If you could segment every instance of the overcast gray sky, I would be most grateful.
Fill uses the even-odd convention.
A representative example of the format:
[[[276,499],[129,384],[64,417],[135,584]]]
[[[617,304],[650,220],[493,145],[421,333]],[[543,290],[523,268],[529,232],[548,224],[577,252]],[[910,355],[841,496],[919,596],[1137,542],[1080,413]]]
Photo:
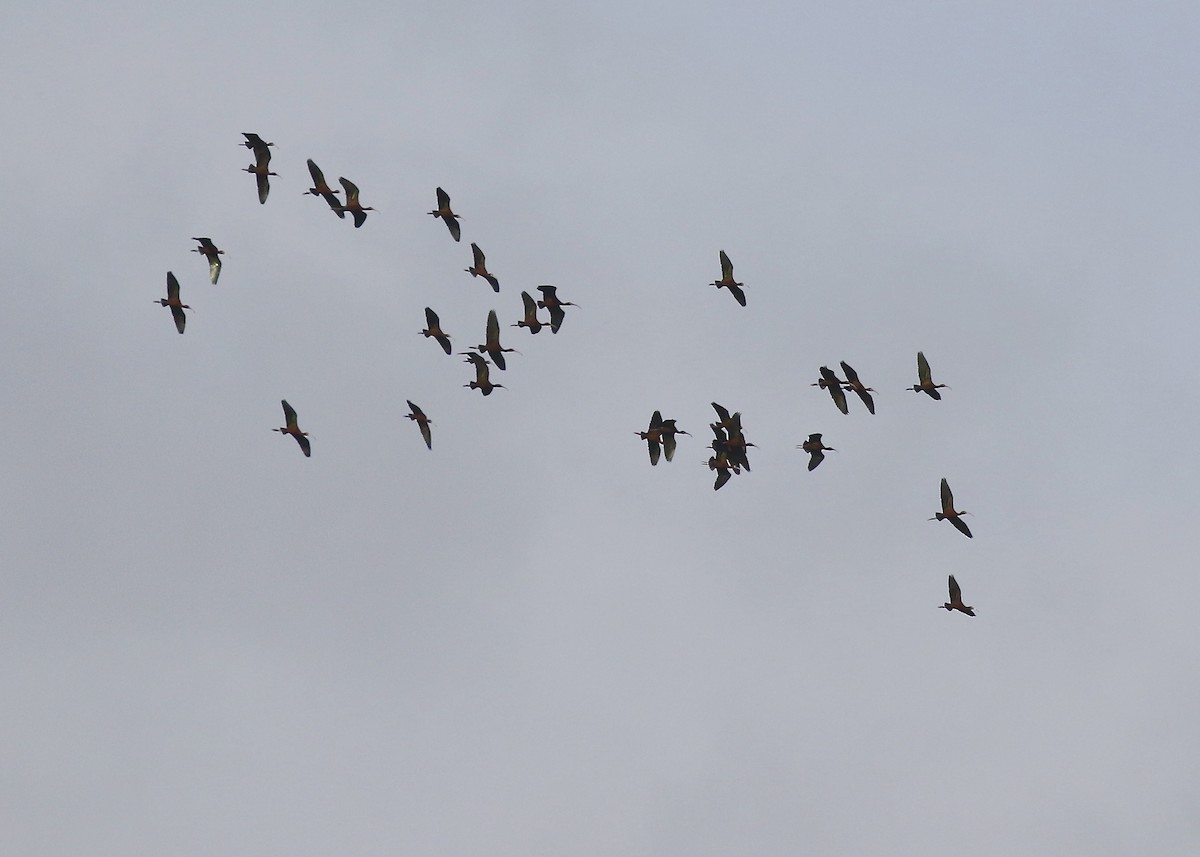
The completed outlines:
[[[4,378],[0,563],[0,850],[16,855],[430,855],[1062,855],[1195,854],[1200,842],[1197,530],[1196,357],[1200,11],[1191,3],[782,3],[136,4],[28,4],[0,30],[0,91],[5,108],[5,278],[0,325]],[[513,354],[492,397],[463,388],[472,369],[417,334],[431,305],[460,351],[482,340],[488,310],[517,322],[522,291],[549,282],[576,304],[558,335],[502,328]],[[715,493],[705,463],[713,400],[742,413],[754,468]],[[309,196],[306,158],[356,182],[375,211],[358,231]],[[847,417],[811,381],[842,359],[878,390],[874,418],[853,400]],[[652,468],[637,437],[656,408],[688,430],[674,462]],[[275,141],[271,198],[258,205],[241,131]],[[942,476],[972,516],[973,541],[934,521]],[[158,299],[170,269],[194,311],[180,337]],[[919,348],[948,389],[940,403],[910,392]],[[312,436],[313,458],[276,433],[284,397]],[[440,184],[462,216],[462,244],[428,214]],[[731,256],[749,306],[714,288],[721,248]],[[227,252],[216,287],[189,239],[203,234]],[[796,445],[818,430],[836,451],[813,473]],[[501,293],[466,274],[472,240],[485,249]],[[939,612],[951,572],[979,616]],[[432,453],[404,416],[411,398],[435,421]]]

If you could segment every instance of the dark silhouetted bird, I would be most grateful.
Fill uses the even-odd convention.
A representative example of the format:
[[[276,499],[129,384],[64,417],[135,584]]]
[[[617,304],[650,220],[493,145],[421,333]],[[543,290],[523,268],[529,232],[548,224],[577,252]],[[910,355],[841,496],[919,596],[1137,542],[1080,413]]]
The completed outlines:
[[[435,338],[447,355],[451,354],[452,350],[449,336],[441,329],[439,317],[431,308],[425,307],[425,314],[427,325],[420,333],[427,338],[431,337]]]
[[[914,392],[924,392],[934,399],[941,400],[941,395],[938,391],[939,388],[949,388],[943,384],[934,384],[931,379],[931,372],[929,364],[922,352],[917,352],[917,362],[919,379],[919,383],[910,388]]]
[[[964,510],[958,512],[954,508],[954,500],[953,495],[946,479],[942,477],[940,485],[940,491],[942,510],[928,520],[949,520],[954,527],[969,538],[973,538],[972,534],[966,523],[959,517],[970,513]]]
[[[311,158],[306,161],[314,185],[304,193],[322,197],[330,208],[340,219],[344,219],[345,213],[340,202],[337,198],[338,191],[331,188],[327,183],[322,172]]]
[[[180,286],[172,272],[167,272],[167,297],[152,301],[164,307],[170,307],[171,311],[178,333],[183,335],[186,325],[185,309],[191,309],[189,305],[182,304],[180,298]]]
[[[285,427],[273,429],[274,431],[293,436],[296,440],[306,457],[311,457],[311,448],[307,433],[299,430],[296,411],[290,406],[286,400],[281,400],[286,422]]]
[[[860,398],[871,414],[875,415],[875,408],[873,399],[870,393],[875,392],[872,388],[867,387],[863,385],[854,369],[844,361],[840,361],[840,365],[846,377],[846,389],[853,390]]]
[[[579,306],[575,303],[562,301],[557,297],[556,287],[552,285],[541,285],[536,288],[542,293],[542,299],[538,301],[537,307],[548,309],[551,317],[551,331],[556,334],[559,330],[565,318],[564,306]]]
[[[486,263],[486,259],[484,254],[477,244],[473,243],[471,245],[473,256],[473,266],[464,270],[476,277],[480,276],[490,283],[494,291],[498,293],[500,289],[498,279],[487,270]]]
[[[744,284],[734,281],[733,266],[725,251],[721,250],[719,256],[723,278],[712,283],[715,287],[728,289],[740,306],[746,307],[746,297],[742,288]]]
[[[474,389],[479,389],[484,396],[489,396],[494,388],[504,388],[504,385],[491,383],[489,376],[489,365],[486,359],[480,355],[472,352],[463,352],[469,362],[474,365],[476,372],[476,380],[462,386]]]
[[[461,235],[460,226],[458,222],[458,216],[450,209],[450,196],[439,186],[436,191],[438,207],[436,210],[429,212],[430,215],[443,219],[455,242],[460,241]]]
[[[810,454],[810,461],[808,465],[808,470],[812,471],[825,459],[824,451],[836,451],[834,448],[823,445],[821,433],[814,433],[809,435],[809,439],[797,447]]]
[[[944,609],[948,611],[957,610],[973,617],[975,615],[973,606],[963,604],[960,587],[952,574],[948,576],[948,585],[950,601],[941,605],[941,609]]]
[[[421,408],[416,405],[410,400],[406,400],[411,412],[405,416],[409,419],[415,421],[426,444],[427,448],[431,450],[432,446],[431,433],[430,425],[432,421],[425,415]]]
[[[354,220],[355,229],[361,227],[367,218],[366,211],[374,211],[373,207],[362,205],[360,201],[360,190],[355,184],[341,176],[339,180],[346,194],[344,205],[340,206],[341,210],[350,212]]]
[[[205,256],[209,264],[210,280],[212,284],[216,284],[218,280],[222,267],[222,263],[219,257],[225,252],[217,248],[210,238],[206,237],[193,237],[192,240],[200,242],[200,248],[194,248],[192,252],[197,252]]]
[[[819,371],[822,377],[818,382],[814,382],[811,386],[817,386],[827,390],[830,394],[838,409],[844,414],[848,414],[848,405],[843,390],[843,382],[837,378],[836,374],[826,366],[822,366]]]

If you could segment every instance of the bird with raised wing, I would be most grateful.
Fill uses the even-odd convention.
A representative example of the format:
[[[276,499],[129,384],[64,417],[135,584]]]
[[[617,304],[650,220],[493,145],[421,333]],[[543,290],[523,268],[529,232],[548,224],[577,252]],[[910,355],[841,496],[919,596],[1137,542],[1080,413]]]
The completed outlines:
[[[918,351],[917,356],[917,363],[919,379],[919,383],[910,388],[913,392],[923,392],[936,400],[941,400],[941,395],[938,391],[939,387],[949,389],[945,384],[934,384],[931,379],[931,372],[929,364],[922,351]]]
[[[419,332],[426,338],[434,337],[448,356],[452,353],[452,349],[449,336],[441,329],[438,315],[431,308],[425,307],[425,315],[427,324],[425,329]]]
[[[557,295],[556,285],[540,285],[536,288],[542,293],[542,299],[537,302],[538,308],[545,308],[549,310],[551,319],[551,332],[557,334],[565,318],[564,306],[579,306],[575,303],[560,300]]]
[[[872,415],[876,414],[873,399],[870,393],[875,392],[873,388],[867,387],[862,383],[854,369],[844,361],[840,361],[840,365],[846,377],[845,389],[854,391],[859,397]]]
[[[821,379],[811,385],[826,389],[830,394],[838,409],[844,414],[848,414],[848,405],[843,389],[844,382],[837,378],[836,374],[826,366],[820,366]]]
[[[433,216],[443,219],[450,233],[455,241],[460,241],[461,237],[460,225],[458,222],[459,216],[452,211],[450,205],[450,196],[439,186],[436,191],[438,208],[427,213]]]
[[[307,433],[299,429],[296,411],[292,408],[286,400],[281,400],[286,423],[284,427],[272,429],[274,431],[294,437],[306,457],[311,457],[311,448]]]
[[[548,325],[539,319],[537,315],[538,309],[538,304],[532,296],[526,291],[521,292],[524,309],[524,318],[512,326],[527,328],[531,334],[535,334],[539,333],[541,329]]]
[[[360,191],[356,184],[341,176],[339,181],[345,191],[345,203],[340,206],[341,210],[350,212],[354,220],[355,229],[361,227],[367,218],[366,211],[375,211],[373,207],[362,205],[360,201]]]
[[[416,423],[424,440],[428,449],[432,449],[431,431],[430,427],[431,421],[420,408],[410,400],[406,400],[411,412],[405,416]]]
[[[206,237],[193,237],[192,240],[199,242],[200,248],[193,248],[192,252],[197,252],[205,256],[209,264],[210,280],[214,286],[217,282],[221,271],[222,263],[219,257],[225,252],[217,248],[210,238]]]
[[[164,307],[170,308],[178,333],[183,335],[186,325],[185,309],[191,309],[189,305],[181,304],[179,283],[171,271],[167,271],[167,297],[153,300]]]
[[[515,349],[501,347],[499,339],[500,334],[498,318],[495,310],[490,310],[485,330],[486,342],[475,347],[479,352],[488,354],[498,369],[502,370],[506,369],[504,353],[509,352],[521,353]]]
[[[261,204],[265,204],[270,191],[269,176],[277,176],[277,173],[269,170],[267,161],[260,159],[254,164],[250,165],[242,170],[255,175],[259,200]]]
[[[940,609],[944,609],[948,611],[957,610],[967,615],[974,617],[975,615],[973,606],[963,604],[961,590],[953,575],[949,575],[948,580],[948,586],[950,601],[940,606]]]
[[[504,388],[504,385],[491,383],[489,375],[489,365],[486,359],[479,354],[471,352],[463,352],[469,362],[473,364],[476,372],[476,380],[464,385],[472,389],[479,389],[484,396],[489,396],[494,388]]]
[[[485,255],[476,243],[471,243],[471,247],[473,255],[473,265],[464,271],[471,273],[473,277],[483,277],[486,281],[490,283],[494,291],[498,293],[500,289],[498,279],[487,270]]]
[[[722,274],[722,278],[710,284],[720,289],[727,288],[741,306],[746,307],[746,298],[743,288],[744,284],[735,281],[732,264],[725,251],[721,249],[719,256]]]
[[[322,171],[311,158],[306,161],[314,185],[306,190],[304,194],[322,197],[333,212],[341,219],[345,219],[345,213],[337,196],[340,192],[331,188],[326,181]]]
[[[836,451],[835,448],[824,446],[821,433],[814,433],[809,435],[808,440],[796,447],[810,454],[810,460],[808,466],[810,472],[814,470],[825,458],[824,451]]]
[[[269,161],[271,157],[270,147],[274,147],[275,143],[264,141],[257,133],[242,132],[246,140],[238,144],[253,151],[256,160],[262,160]]]
[[[965,521],[961,520],[962,515],[972,514],[964,510],[955,511],[953,495],[946,479],[942,477],[940,485],[940,493],[942,510],[928,520],[949,520],[955,528],[969,538],[974,538]]]

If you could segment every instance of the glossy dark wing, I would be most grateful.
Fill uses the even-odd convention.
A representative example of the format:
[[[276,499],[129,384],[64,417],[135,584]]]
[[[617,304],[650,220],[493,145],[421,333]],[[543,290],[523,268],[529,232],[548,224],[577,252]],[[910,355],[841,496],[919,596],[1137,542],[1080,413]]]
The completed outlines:
[[[415,416],[423,418],[425,417],[425,415],[421,408],[416,405],[410,400],[406,400],[406,404],[409,406],[411,413]]]
[[[954,516],[948,518],[956,529],[957,529],[969,538],[974,538],[966,522],[959,516]]]
[[[178,333],[183,335],[186,325],[186,318],[185,311],[179,306],[175,305],[171,305],[171,311]]]
[[[731,476],[729,469],[725,468],[717,470],[716,479],[714,485],[714,490],[718,490],[730,480]]]
[[[840,365],[847,380],[852,386],[856,386],[860,384],[858,376],[855,370],[844,361],[840,361]]]
[[[664,449],[665,457],[668,462],[672,461],[676,449],[677,443],[675,433],[671,432],[663,435],[662,441]]]
[[[290,428],[297,426],[297,413],[289,404],[286,400],[281,400],[282,406],[285,417],[285,425]]]
[[[168,300],[173,301],[179,300],[180,287],[179,283],[171,271],[167,271],[167,294]]]
[[[489,273],[485,275],[485,279],[489,282],[495,292],[499,293],[500,289],[498,279],[493,275]]]
[[[437,203],[439,211],[449,210],[450,206],[450,196],[439,186],[436,190]]]
[[[486,342],[488,351],[499,350],[500,346],[499,341],[499,326],[497,312],[494,309],[489,311],[486,327]]]
[[[875,408],[872,396],[864,389],[856,386],[855,391],[869,411],[873,416],[875,413]]]
[[[260,204],[264,204],[268,197],[270,190],[269,177],[265,170],[256,172],[256,182]]]
[[[367,218],[367,212],[356,209],[352,211],[352,213],[354,220],[354,224],[355,228],[360,228]]]
[[[728,410],[721,405],[715,402],[710,403],[718,415],[722,424],[728,424],[731,418]]]
[[[484,269],[486,266],[486,259],[483,252],[476,243],[472,243],[471,247],[473,255],[473,266],[478,269]]]
[[[452,347],[449,338],[444,335],[435,335],[435,340],[439,343],[446,354],[449,355],[452,353]]]
[[[810,449],[810,461],[808,465],[808,470],[813,471],[825,458],[823,451],[819,448]]]
[[[948,580],[949,597],[951,604],[957,604],[961,603],[961,592],[960,587],[953,575],[949,575]]]
[[[933,387],[928,387],[923,390],[932,398],[940,401],[942,397],[939,390]]]
[[[461,228],[456,218],[448,215],[447,217],[443,218],[452,237],[457,242],[461,240]]]
[[[430,308],[426,307],[424,311],[425,313],[426,323],[427,329],[431,330],[431,331],[440,329],[440,320],[437,314]]]
[[[332,192],[321,193],[323,198],[334,213],[341,219],[345,219],[345,212],[340,202]]]
[[[524,321],[529,322],[536,320],[537,312],[537,304],[533,297],[526,291],[521,292],[524,309]]]
[[[659,442],[652,437],[647,438],[649,458],[652,465],[657,465],[660,459],[661,451],[661,446]]]
[[[648,428],[649,433],[661,430],[663,423],[663,419],[659,410],[655,410],[652,415]]]
[[[924,352],[918,351],[917,356],[917,361],[919,381],[922,386],[931,384],[931,372],[930,367],[923,353]]]
[[[746,307],[746,297],[743,289],[735,285],[728,285],[728,289],[735,299],[742,307]]]
[[[426,443],[427,449],[432,450],[432,444],[431,429],[427,421],[418,421],[418,424],[422,437]]]
[[[549,304],[557,301],[556,290],[556,286],[550,285],[540,285],[536,287],[543,294],[543,300]]]
[[[551,332],[556,334],[559,330],[565,318],[565,310],[557,304],[555,304],[549,307],[549,311],[551,320]]]
[[[723,280],[733,280],[733,267],[731,262],[725,251],[721,250],[719,254]],[[744,299],[739,301],[744,305]]]
[[[303,435],[297,434],[292,436],[294,436],[303,452],[306,457],[311,457],[311,447],[309,439]]]
[[[320,189],[328,186],[323,173],[311,158],[307,160],[308,169],[314,183],[314,189]]]
[[[954,511],[953,504],[954,504],[953,495],[947,480],[943,477],[940,483],[940,497],[943,514],[948,514]]]
[[[845,397],[844,392],[840,385],[833,383],[826,388],[829,392],[837,407],[843,414],[848,414],[848,404]]]
[[[352,182],[343,177],[339,177],[339,181],[343,188],[346,194],[346,205],[350,206],[358,200],[360,192],[358,187]]]

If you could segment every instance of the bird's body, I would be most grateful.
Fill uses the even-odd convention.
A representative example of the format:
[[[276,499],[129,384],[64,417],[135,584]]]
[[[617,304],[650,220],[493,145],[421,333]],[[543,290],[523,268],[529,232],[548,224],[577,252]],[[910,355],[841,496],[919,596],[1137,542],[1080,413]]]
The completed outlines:
[[[941,609],[944,609],[948,611],[957,610],[967,615],[974,617],[974,607],[964,604],[962,599],[961,590],[953,575],[949,575],[948,582],[948,586],[950,601],[941,605]]]
[[[675,419],[664,419],[661,421],[660,432],[661,441],[665,457],[668,462],[672,461],[677,445],[676,436],[679,434],[690,435],[689,432],[677,428]]]
[[[808,470],[813,471],[824,459],[824,451],[837,451],[833,448],[829,447],[823,445],[821,433],[814,433],[809,435],[809,439],[797,447],[810,454],[810,461],[808,465]]]
[[[185,329],[186,317],[184,310],[191,309],[190,306],[181,303],[180,294],[180,286],[172,272],[167,272],[167,297],[153,300],[162,306],[170,308],[178,334],[183,334]]]
[[[245,168],[242,170],[255,175],[259,200],[261,204],[265,204],[270,191],[269,176],[275,176],[278,174],[269,170],[267,162],[260,160],[260,161]]]
[[[304,193],[322,197],[330,208],[340,219],[344,219],[345,213],[340,202],[337,198],[338,191],[331,188],[325,180],[323,173],[311,158],[306,161],[314,185]]]
[[[727,456],[723,453],[718,453],[713,456],[707,462],[709,469],[716,472],[716,478],[714,484],[714,490],[718,490],[728,482],[733,472],[739,472],[737,467],[730,462]]]
[[[410,400],[406,400],[411,412],[405,416],[409,419],[416,422],[428,449],[432,448],[431,430],[430,427],[431,420],[425,415],[421,408],[416,405]]]
[[[516,352],[516,349],[501,347],[499,339],[499,327],[498,318],[495,310],[490,310],[486,327],[486,342],[475,347],[479,352],[488,354],[498,369],[505,370],[506,366],[504,352]]]
[[[872,415],[875,415],[875,408],[872,396],[870,394],[875,391],[871,388],[865,386],[860,380],[855,370],[848,364],[844,361],[840,361],[840,365],[846,377],[845,388],[854,391],[859,397]]]
[[[472,352],[464,352],[468,362],[472,363],[476,372],[476,380],[463,386],[473,389],[479,389],[484,396],[489,396],[494,388],[503,388],[503,384],[491,384],[489,376],[489,365],[486,359],[480,355]]]
[[[538,304],[528,292],[522,290],[521,295],[524,308],[524,315],[523,319],[517,322],[514,326],[527,328],[531,334],[538,334],[546,324],[540,321],[537,316]]]
[[[282,400],[282,404],[286,425],[272,430],[284,434],[294,436],[305,457],[311,457],[311,448],[307,432],[303,432],[299,429],[296,411],[290,406],[286,400]]]
[[[942,510],[928,520],[949,520],[954,527],[969,538],[974,538],[965,521],[961,520],[962,515],[971,514],[964,510],[958,511],[954,510],[954,500],[953,495],[946,479],[942,477],[940,485],[940,494]]]
[[[561,301],[558,297],[555,285],[540,285],[536,288],[542,293],[542,299],[537,302],[538,308],[545,308],[549,311],[551,319],[551,332],[557,334],[565,318],[564,306],[578,306],[574,303]]]
[[[720,289],[727,288],[741,306],[746,307],[746,297],[742,288],[745,284],[735,281],[731,262],[725,251],[721,250],[719,256],[722,273],[722,278],[710,284]]]
[[[647,442],[650,461],[653,466],[658,464],[662,451],[662,435],[663,419],[659,410],[654,410],[646,432],[635,432],[641,439]]]
[[[199,242],[200,248],[193,248],[193,252],[197,252],[205,256],[209,264],[210,276],[211,283],[215,285],[217,282],[221,271],[222,263],[219,257],[225,252],[217,248],[210,238],[206,237],[193,237],[192,240]]]
[[[843,389],[844,382],[837,378],[836,374],[826,366],[821,366],[820,371],[821,378],[811,385],[825,389],[829,392],[838,409],[844,414],[848,414],[848,404]]]
[[[361,227],[367,218],[366,211],[374,211],[373,207],[362,205],[359,198],[360,194],[359,188],[355,184],[344,177],[340,177],[339,181],[345,192],[345,203],[340,206],[340,210],[350,212],[354,220],[355,229]]]
[[[473,277],[483,277],[492,287],[494,291],[498,293],[500,289],[498,279],[487,270],[485,255],[476,243],[471,243],[471,247],[473,255],[473,265],[464,271],[472,274]]]
[[[425,307],[425,313],[427,324],[426,329],[419,332],[427,338],[434,337],[448,356],[452,353],[452,349],[449,336],[441,329],[439,317],[431,308]]]
[[[942,384],[934,384],[931,379],[931,372],[929,364],[924,355],[920,350],[917,354],[917,362],[919,379],[919,383],[910,388],[913,392],[924,392],[932,398],[936,400],[941,400],[941,395],[938,388],[949,388]]]
[[[439,186],[436,190],[438,208],[427,213],[433,216],[443,219],[451,235],[456,242],[461,240],[461,230],[458,222],[459,216],[451,210],[449,195]]]

